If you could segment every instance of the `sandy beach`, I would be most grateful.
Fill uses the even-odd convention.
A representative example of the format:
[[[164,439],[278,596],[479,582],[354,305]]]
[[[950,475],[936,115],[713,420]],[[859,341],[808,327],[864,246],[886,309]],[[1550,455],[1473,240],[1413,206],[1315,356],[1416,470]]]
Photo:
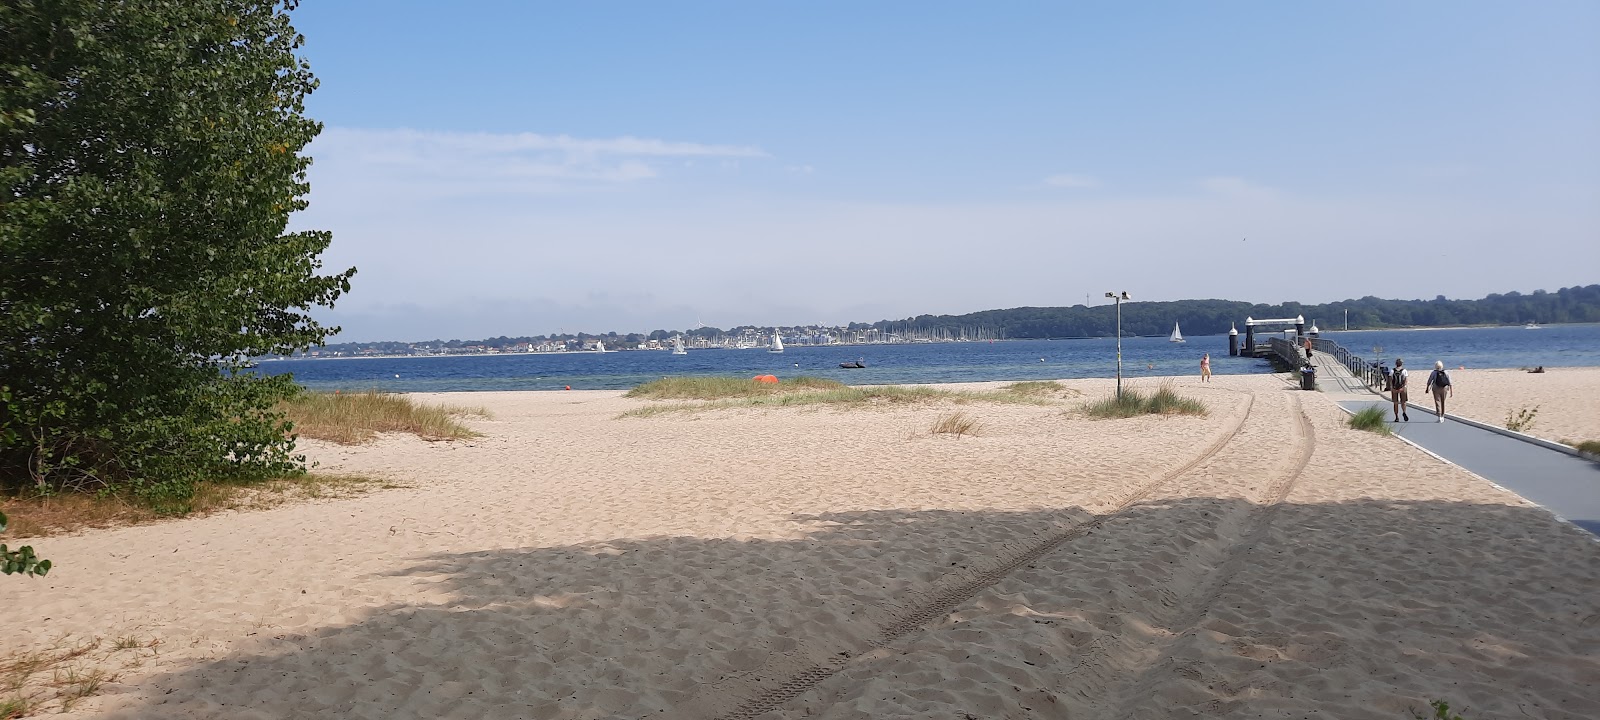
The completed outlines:
[[[1071,380],[1055,405],[929,404],[860,409],[743,409],[619,418],[646,403],[609,391],[418,396],[420,400],[486,406],[495,419],[470,421],[484,438],[445,444],[392,435],[364,447],[305,444],[319,470],[369,474],[403,486],[362,496],[31,541],[57,565],[46,579],[0,578],[0,606],[14,610],[8,653],[97,638],[135,638],[141,646],[92,656],[113,678],[61,718],[1091,718],[1268,717],[1405,718],[1440,697],[1468,717],[1600,717],[1600,542],[1537,507],[1395,439],[1347,429],[1342,412],[1321,394],[1292,391],[1285,376],[1219,376],[1208,385],[1178,377],[1178,390],[1207,404],[1210,415],[1093,420],[1074,410],[1078,401],[1110,394],[1112,380]],[[1537,435],[1596,438],[1598,368],[1533,375],[1461,370],[1452,411],[1494,422],[1511,406],[1539,404]],[[957,409],[982,422],[976,438],[929,434],[930,424]]]
[[[1549,367],[1544,373],[1530,373],[1520,370],[1450,370],[1449,374],[1457,389],[1447,401],[1446,412],[1505,428],[1508,415],[1525,409],[1536,410],[1531,427],[1523,432],[1556,442],[1592,440],[1600,440],[1600,368]],[[1417,368],[1413,375],[1418,388],[1424,387],[1430,366]],[[1430,408],[1432,400],[1420,393],[1413,396],[1414,402]]]

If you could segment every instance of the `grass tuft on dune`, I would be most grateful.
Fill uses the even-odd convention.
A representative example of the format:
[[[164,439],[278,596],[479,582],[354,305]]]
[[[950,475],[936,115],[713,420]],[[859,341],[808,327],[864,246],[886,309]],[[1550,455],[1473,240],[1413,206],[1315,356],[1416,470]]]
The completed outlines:
[[[1353,414],[1347,421],[1349,427],[1372,432],[1386,436],[1392,434],[1391,428],[1387,425],[1384,406],[1374,405],[1365,408]]]
[[[807,377],[799,377],[774,383],[763,383],[740,378],[712,377],[671,377],[643,384],[625,393],[628,398],[671,400],[702,400],[707,402],[682,402],[644,406],[619,414],[619,418],[651,417],[664,414],[738,408],[775,408],[828,406],[849,409],[904,405],[945,401],[957,404],[984,402],[1011,404],[1047,405],[1054,403],[1049,394],[1053,389],[1031,387],[1021,392],[1011,389],[1018,385],[1036,385],[1032,383],[1018,383],[994,392],[957,391],[919,385],[903,386],[847,386],[836,381]],[[1039,385],[1054,385],[1061,390],[1059,383],[1045,383]]]
[[[1164,415],[1182,414],[1205,416],[1209,411],[1201,400],[1181,396],[1170,381],[1161,384],[1153,393],[1147,394],[1136,386],[1125,387],[1120,397],[1114,395],[1103,399],[1087,403],[1082,410],[1091,417],[1106,419],[1126,418],[1149,414]]]
[[[844,388],[844,384],[836,381],[804,376],[782,379],[775,383],[762,383],[749,378],[710,376],[705,377],[684,376],[680,377],[667,377],[640,385],[628,391],[624,396],[631,398],[663,400],[667,399],[686,400],[720,400],[734,398],[758,398],[804,391],[833,390]]]
[[[415,434],[425,440],[450,440],[474,438],[481,435],[462,424],[457,419],[467,417],[489,418],[488,411],[480,407],[422,404],[405,395],[375,391],[347,393],[304,392],[283,403],[282,408],[294,425],[293,430],[301,437],[323,440],[349,445],[364,443],[385,432],[402,432]]]

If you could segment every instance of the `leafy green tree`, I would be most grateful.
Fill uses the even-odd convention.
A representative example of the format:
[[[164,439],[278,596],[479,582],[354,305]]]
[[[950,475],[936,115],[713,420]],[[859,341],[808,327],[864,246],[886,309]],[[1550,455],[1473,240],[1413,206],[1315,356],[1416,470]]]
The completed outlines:
[[[303,41],[287,15],[297,3],[229,0],[10,0],[0,5],[0,383],[8,389],[0,413],[0,480],[9,490],[124,489],[179,511],[202,478],[253,479],[304,467],[275,403],[295,390],[291,380],[250,374],[247,358],[268,353],[286,353],[320,343],[338,328],[321,327],[307,312],[346,293],[354,268],[323,276],[319,256],[332,240],[328,232],[286,232],[289,214],[305,207],[307,158],[299,154],[321,128],[303,115],[303,100],[317,83],[297,52]]]

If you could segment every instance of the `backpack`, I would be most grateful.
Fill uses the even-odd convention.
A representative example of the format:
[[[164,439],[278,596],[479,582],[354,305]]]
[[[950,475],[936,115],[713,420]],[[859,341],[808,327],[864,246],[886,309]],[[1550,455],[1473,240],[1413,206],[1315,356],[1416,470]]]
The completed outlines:
[[[1451,385],[1451,382],[1445,370],[1434,370],[1435,377],[1433,383],[1432,383],[1434,387],[1447,387]]]

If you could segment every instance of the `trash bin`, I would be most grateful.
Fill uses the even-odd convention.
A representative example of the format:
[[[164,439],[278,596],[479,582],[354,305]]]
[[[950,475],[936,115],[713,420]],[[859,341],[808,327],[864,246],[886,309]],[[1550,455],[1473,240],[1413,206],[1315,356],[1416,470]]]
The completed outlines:
[[[1316,390],[1315,378],[1316,376],[1316,369],[1314,365],[1306,364],[1300,368],[1301,380],[1301,390],[1313,391]]]

